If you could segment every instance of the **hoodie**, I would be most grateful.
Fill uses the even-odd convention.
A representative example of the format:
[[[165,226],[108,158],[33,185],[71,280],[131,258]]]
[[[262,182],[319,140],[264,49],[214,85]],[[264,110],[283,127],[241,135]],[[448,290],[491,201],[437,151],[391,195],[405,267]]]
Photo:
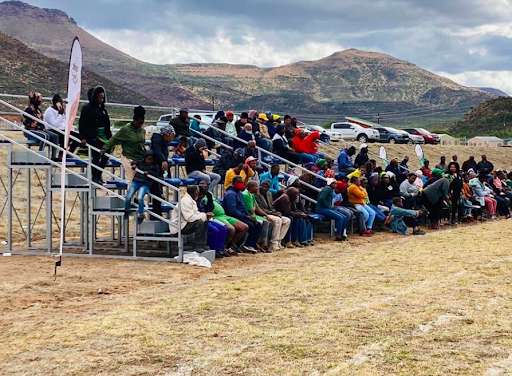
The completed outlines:
[[[315,142],[320,139],[320,134],[318,131],[314,131],[302,140],[298,135],[297,132],[292,142],[293,148],[295,152],[299,153],[314,154],[318,153],[318,146]]]
[[[154,177],[159,177],[161,173],[160,166],[156,162],[155,158],[153,160],[153,164],[146,164],[146,157],[151,156],[155,157],[153,150],[146,151],[142,160],[132,163],[132,167],[135,164],[138,169],[146,172],[150,175]],[[151,188],[154,183],[154,180],[143,174],[137,171],[132,181],[144,184]]]
[[[107,99],[105,89],[99,85],[94,90],[89,98],[89,103],[82,108],[79,123],[79,131],[81,139],[86,139],[87,143],[94,144],[98,141],[105,144],[112,136],[109,116],[105,106]],[[103,104],[99,105],[96,98],[101,93],[105,93],[105,101]]]

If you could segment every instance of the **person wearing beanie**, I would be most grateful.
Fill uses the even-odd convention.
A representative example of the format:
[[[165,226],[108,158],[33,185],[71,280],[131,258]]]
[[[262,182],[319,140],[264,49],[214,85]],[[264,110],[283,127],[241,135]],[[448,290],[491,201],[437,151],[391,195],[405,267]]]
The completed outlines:
[[[336,233],[335,241],[343,241],[347,240],[347,233],[346,231],[348,223],[348,218],[340,212],[333,210],[333,202],[334,190],[336,186],[336,180],[329,178],[326,185],[319,194],[316,206],[316,213],[321,215],[326,218],[331,219],[335,221]]]
[[[102,151],[109,153],[119,144],[122,148],[122,156],[121,160],[125,171],[125,178],[131,181],[135,175],[135,171],[131,169],[131,163],[135,161],[139,161],[143,159],[146,151],[145,140],[146,132],[143,127],[145,119],[145,109],[141,106],[134,108],[133,121],[124,126],[103,146]]]
[[[105,107],[106,99],[106,93],[104,88],[100,86],[94,88],[89,98],[89,103],[82,108],[79,121],[79,133],[81,136],[83,146],[86,143],[91,145],[101,150],[107,142],[111,139],[112,135],[109,116]],[[96,151],[92,151],[92,163],[97,166],[104,169],[108,161],[108,157],[102,155]],[[94,167],[92,170],[92,181],[98,184],[103,184],[102,172]],[[142,159],[143,153],[139,158],[138,160]]]
[[[205,181],[209,186],[209,190],[213,191],[220,181],[221,177],[219,174],[207,171],[204,157],[203,153],[207,148],[206,143],[204,139],[198,139],[195,144],[188,147],[185,153],[185,167],[189,178],[193,178],[201,181]]]
[[[239,135],[244,129],[249,120],[249,116],[247,112],[242,112],[240,116],[240,119],[235,122],[235,124],[236,134]],[[250,123],[249,123],[249,124],[253,125]],[[252,128],[251,131],[252,133]]]

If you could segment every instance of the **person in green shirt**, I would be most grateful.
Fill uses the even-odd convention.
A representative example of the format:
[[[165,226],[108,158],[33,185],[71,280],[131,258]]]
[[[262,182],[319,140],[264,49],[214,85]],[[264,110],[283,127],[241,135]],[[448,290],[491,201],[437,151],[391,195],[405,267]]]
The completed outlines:
[[[242,192],[243,201],[246,209],[251,215],[255,219],[262,224],[262,229],[259,241],[259,244],[263,252],[270,253],[269,244],[269,236],[272,232],[271,226],[272,222],[268,216],[258,205],[255,196],[259,188],[258,183],[254,181],[249,181],[246,187],[246,190]]]
[[[103,145],[102,154],[106,152],[109,153],[113,150],[116,145],[121,145],[122,149],[122,159],[126,179],[132,181],[135,175],[135,171],[130,167],[132,162],[135,162],[143,159],[146,151],[145,140],[146,131],[143,127],[145,119],[145,109],[141,106],[137,106],[134,110],[133,120],[122,128],[112,136],[108,142]]]

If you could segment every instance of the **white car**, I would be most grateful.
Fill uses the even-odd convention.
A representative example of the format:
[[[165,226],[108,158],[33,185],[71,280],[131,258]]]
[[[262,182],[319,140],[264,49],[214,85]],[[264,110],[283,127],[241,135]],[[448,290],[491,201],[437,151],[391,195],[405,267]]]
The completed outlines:
[[[410,140],[409,144],[424,144],[425,142],[424,138],[421,136],[410,134],[407,132],[402,130],[396,129],[397,132],[402,133],[408,136]]]
[[[196,114],[197,115],[201,116],[201,120],[202,122],[200,125],[201,129],[205,130],[209,127],[206,125],[211,125],[215,116],[216,113],[189,113],[189,118],[193,118]],[[166,114],[161,116],[157,122],[156,126],[158,132],[163,127],[169,124],[170,120],[174,117],[172,114]],[[235,121],[237,120],[235,116]]]
[[[373,142],[378,142],[380,139],[380,134],[377,130],[369,128],[365,128],[359,125],[347,122],[340,122],[338,123],[333,123],[330,129],[326,131],[333,141],[338,140],[344,140],[348,141],[355,140],[362,143]]]

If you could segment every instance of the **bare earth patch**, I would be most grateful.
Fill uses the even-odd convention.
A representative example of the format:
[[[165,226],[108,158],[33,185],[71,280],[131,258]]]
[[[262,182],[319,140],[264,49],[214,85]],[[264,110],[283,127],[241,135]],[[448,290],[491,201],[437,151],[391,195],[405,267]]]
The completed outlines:
[[[508,250],[511,237],[510,221],[503,221],[430,233],[423,237],[402,237],[381,233],[370,240],[352,236],[349,244],[339,245],[324,241],[312,248],[286,251],[268,255],[244,256],[218,261],[211,270],[173,264],[106,260],[65,259],[57,281],[53,281],[53,259],[42,257],[0,257],[0,374],[7,375],[464,375],[504,375],[512,373],[511,282],[512,256]]]

